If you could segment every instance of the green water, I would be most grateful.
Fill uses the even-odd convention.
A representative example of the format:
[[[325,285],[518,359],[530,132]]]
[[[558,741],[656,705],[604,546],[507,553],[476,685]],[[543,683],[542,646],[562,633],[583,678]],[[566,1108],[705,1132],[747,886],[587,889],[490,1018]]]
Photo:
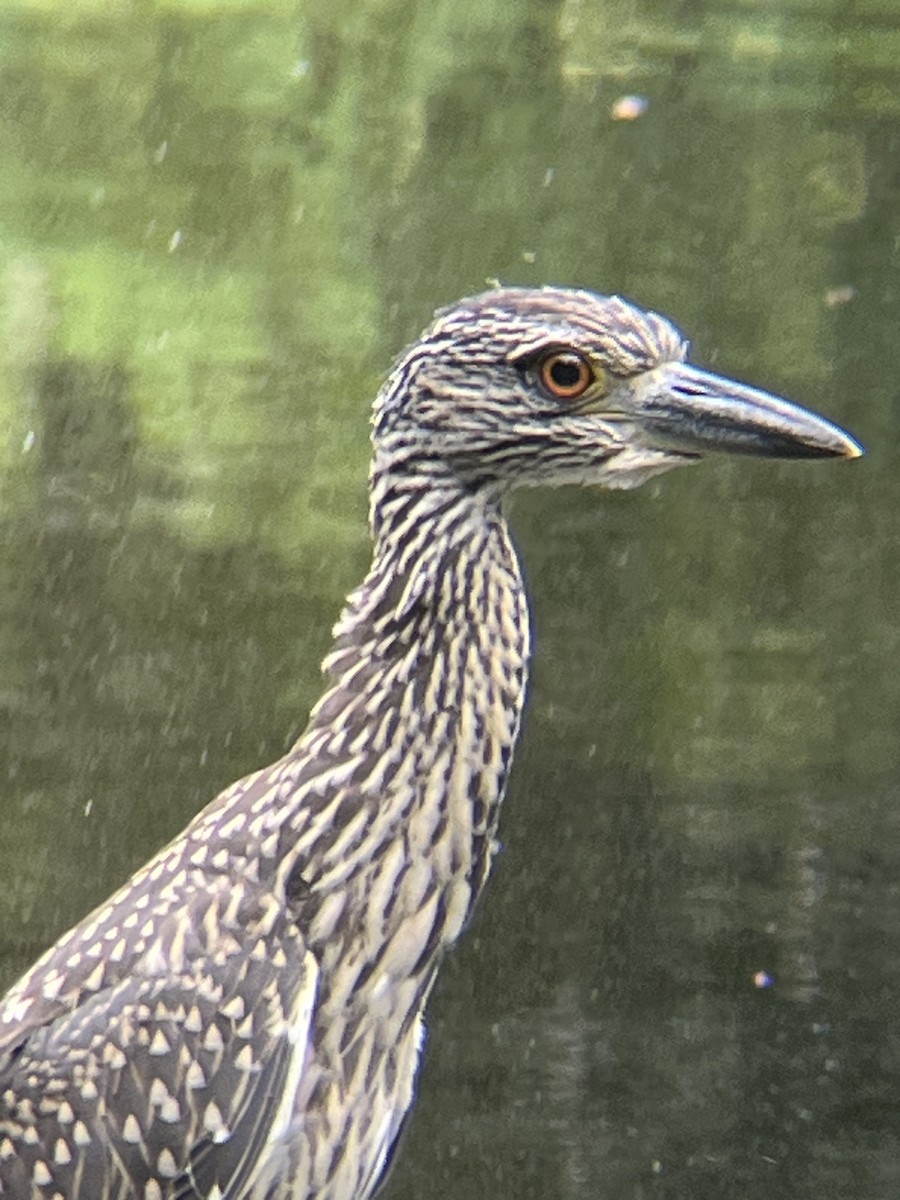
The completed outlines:
[[[671,314],[693,339],[695,359],[804,401],[849,426],[871,449],[859,464],[706,463],[624,496],[574,492],[523,496],[511,514],[532,591],[538,645],[530,710],[503,826],[505,849],[473,930],[445,969],[433,1005],[421,1097],[385,1199],[895,1200],[900,1191],[900,842],[898,416],[900,345],[900,12],[895,0],[520,0],[111,3],[107,0],[6,1],[0,8],[0,866],[0,955],[3,983],[124,878],[226,783],[280,753],[319,692],[318,665],[342,597],[366,568],[367,406],[389,361],[439,306],[492,280],[575,283],[624,294]]]

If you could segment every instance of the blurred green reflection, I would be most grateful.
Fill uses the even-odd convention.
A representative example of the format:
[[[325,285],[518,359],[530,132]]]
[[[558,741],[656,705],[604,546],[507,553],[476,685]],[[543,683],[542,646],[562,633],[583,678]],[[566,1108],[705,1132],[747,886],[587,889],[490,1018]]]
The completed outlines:
[[[873,452],[856,470],[709,462],[630,496],[523,496],[513,516],[534,597],[538,647],[530,715],[503,828],[508,847],[474,929],[440,981],[420,1105],[386,1196],[791,1200],[895,1200],[898,1184],[897,896],[900,888],[897,462],[900,20],[894,0],[743,0],[494,3],[490,0],[119,3],[9,0],[0,13],[0,546],[0,762],[7,781],[0,825],[0,947],[4,982],[129,873],[224,784],[281,751],[319,692],[318,664],[342,596],[364,570],[368,403],[391,357],[441,304],[494,278],[619,290],[672,315],[694,339],[696,357],[823,409],[859,434]]]

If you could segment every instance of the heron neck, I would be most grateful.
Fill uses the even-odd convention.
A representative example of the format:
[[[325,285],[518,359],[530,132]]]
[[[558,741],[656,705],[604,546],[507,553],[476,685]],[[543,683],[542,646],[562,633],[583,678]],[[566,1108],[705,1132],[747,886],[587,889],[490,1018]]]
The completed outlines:
[[[432,886],[449,894],[441,942],[453,940],[488,874],[499,812],[524,701],[529,643],[528,615],[520,571],[497,498],[474,493],[445,479],[430,487],[406,477],[373,479],[373,523],[376,545],[372,566],[363,584],[351,596],[335,632],[336,642],[324,665],[334,682],[315,709],[296,751],[322,767],[311,788],[321,793],[332,816],[311,846],[310,875],[319,891],[342,885],[373,862],[384,863],[386,842],[399,846],[395,868],[401,877],[426,863]]]

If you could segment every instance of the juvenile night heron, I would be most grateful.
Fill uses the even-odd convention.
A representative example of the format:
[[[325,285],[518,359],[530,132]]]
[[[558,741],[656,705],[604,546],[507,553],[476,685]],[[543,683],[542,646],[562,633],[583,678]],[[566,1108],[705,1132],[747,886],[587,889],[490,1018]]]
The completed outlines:
[[[578,483],[625,488],[712,451],[788,457],[858,457],[857,442],[829,422],[781,399],[688,366],[684,339],[666,320],[615,297],[551,288],[493,290],[445,310],[394,367],[375,404],[371,488],[372,569],[350,597],[325,664],[331,683],[288,755],[229,788],[107,902],[62,938],[8,994],[0,1010],[0,1197],[274,1200],[366,1200],[378,1187],[413,1094],[425,1004],[445,950],[457,939],[489,874],[500,807],[524,702],[530,643],[523,580],[503,516],[502,498],[513,487]]]

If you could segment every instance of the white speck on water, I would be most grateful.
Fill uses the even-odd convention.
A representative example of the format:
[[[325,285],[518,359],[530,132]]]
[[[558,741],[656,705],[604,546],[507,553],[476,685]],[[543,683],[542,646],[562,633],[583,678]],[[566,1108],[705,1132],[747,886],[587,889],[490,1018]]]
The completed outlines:
[[[634,121],[641,117],[647,110],[649,106],[649,101],[647,97],[639,95],[625,95],[618,98],[612,106],[610,115],[614,121]]]

